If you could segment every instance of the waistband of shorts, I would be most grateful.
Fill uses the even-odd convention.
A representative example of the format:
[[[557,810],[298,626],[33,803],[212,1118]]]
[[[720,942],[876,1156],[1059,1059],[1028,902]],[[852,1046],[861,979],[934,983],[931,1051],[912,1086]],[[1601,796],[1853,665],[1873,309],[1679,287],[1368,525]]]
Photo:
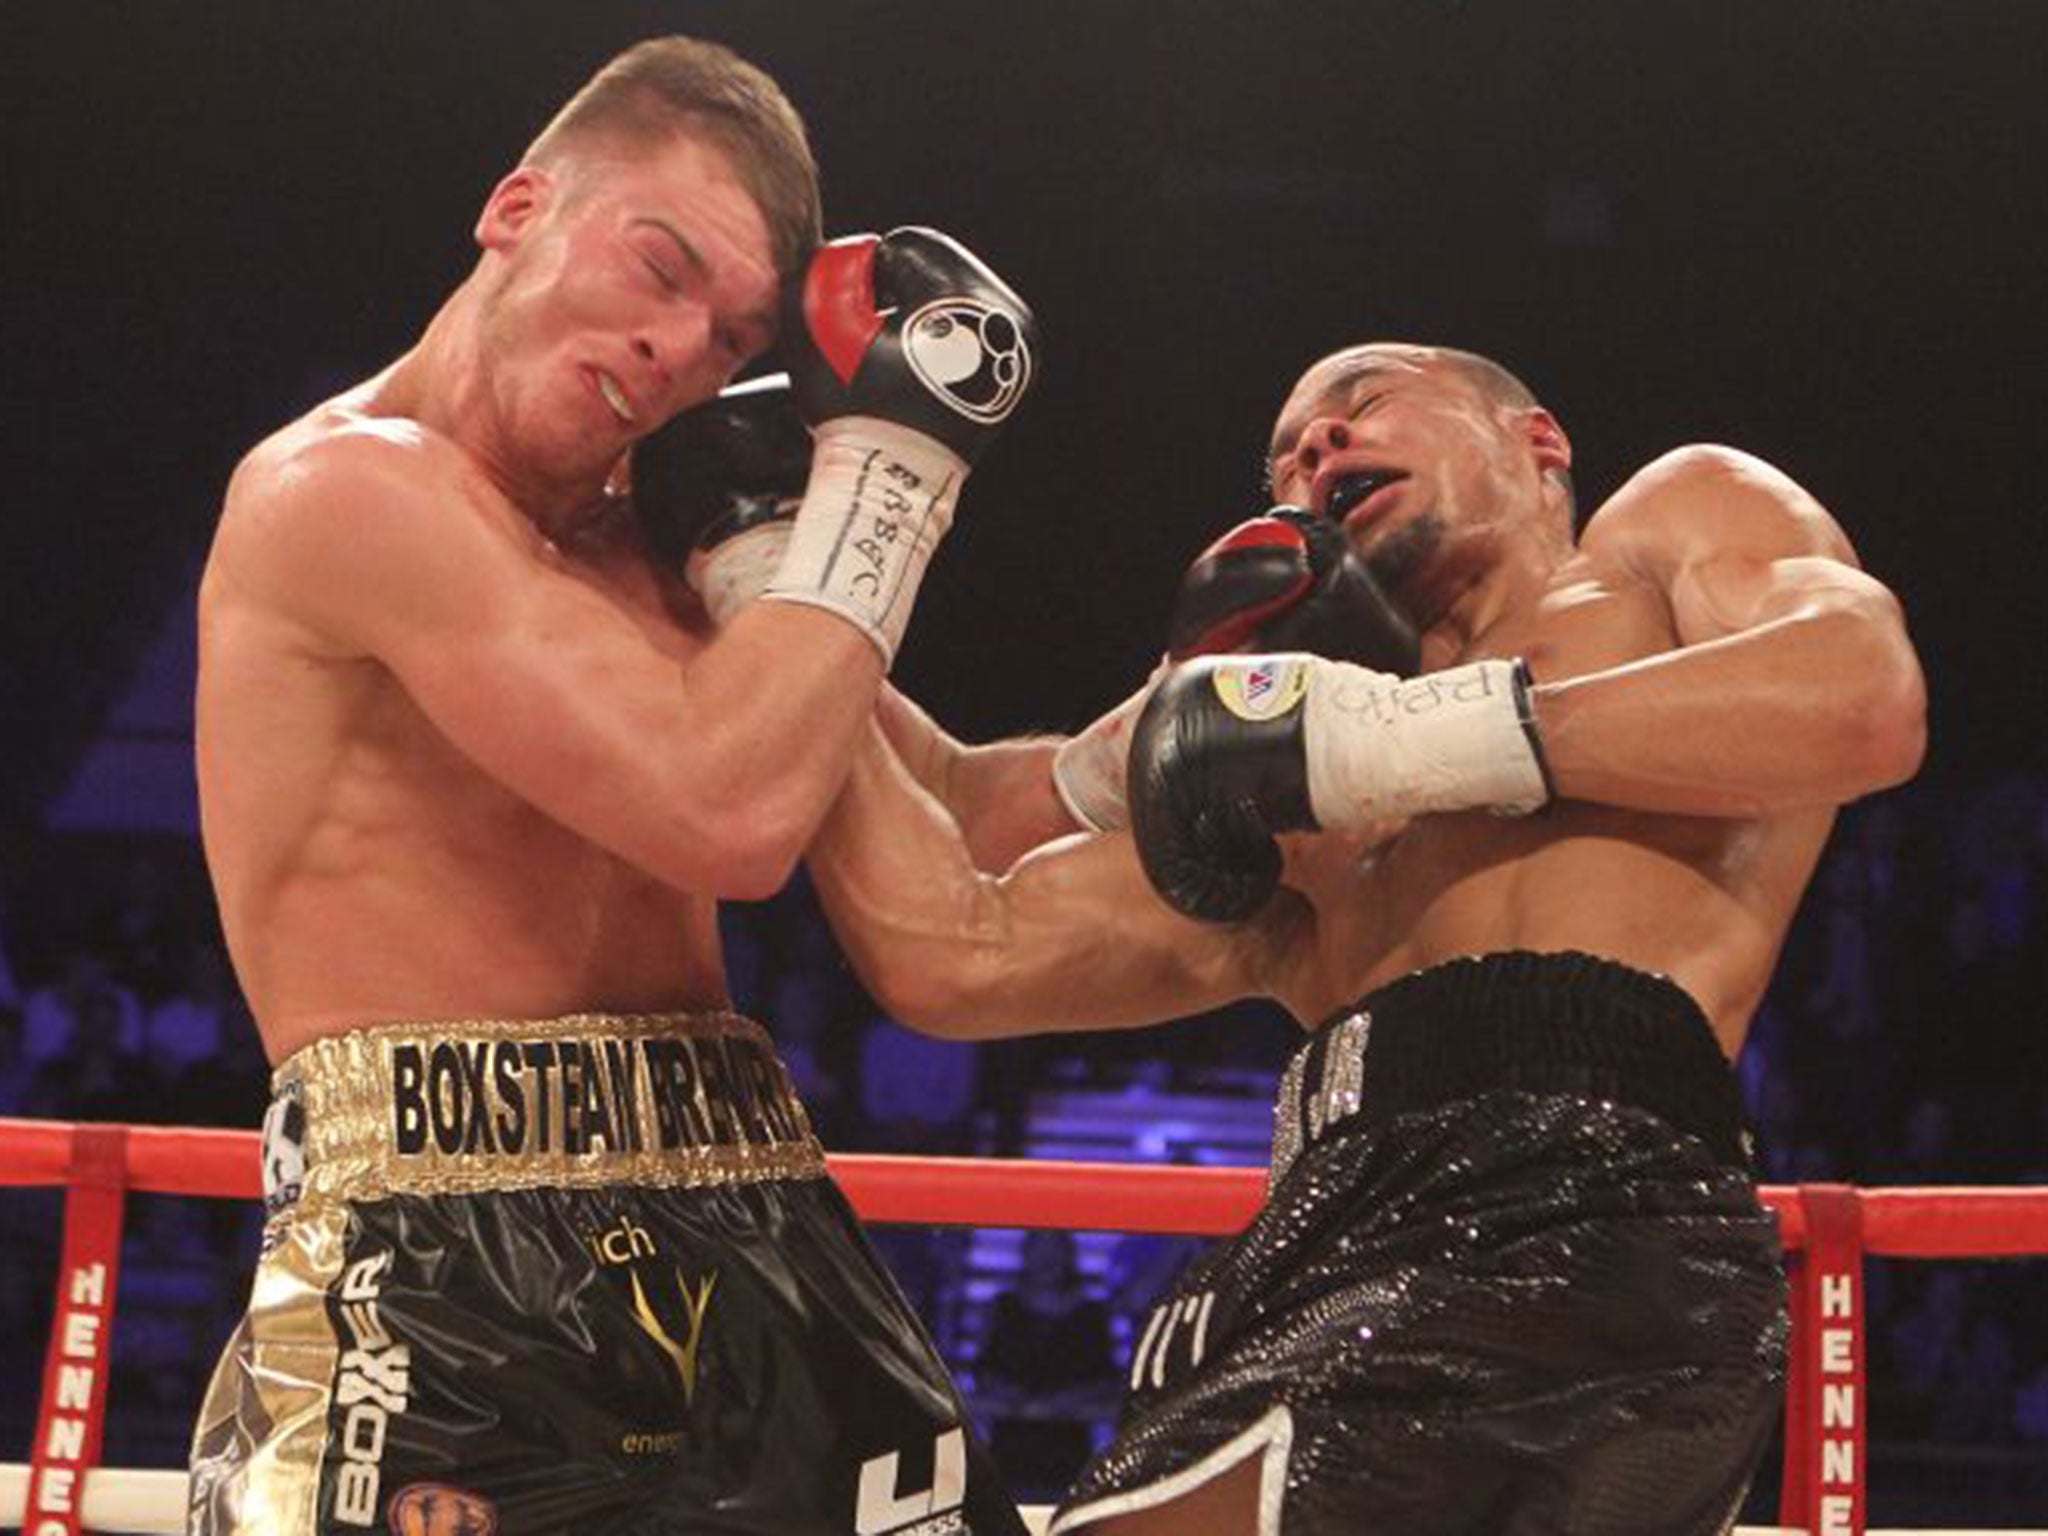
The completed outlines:
[[[1747,1172],[1750,1165],[1744,1113],[1737,1081],[1701,1007],[1670,979],[1589,954],[1513,951],[1456,959],[1399,978],[1336,1014],[1297,1050],[1283,1075],[1275,1108],[1275,1180],[1307,1144],[1337,1128],[1378,1124],[1397,1115],[1501,1090],[1575,1096],[1629,1104],[1700,1140],[1721,1163]]]
[[[729,1011],[668,1015],[580,1015],[544,1020],[480,1020],[381,1024],[313,1042],[276,1068],[264,1146],[267,1185],[284,1184],[297,1172],[305,1193],[332,1192],[356,1201],[391,1194],[463,1193],[551,1185],[712,1185],[824,1176],[824,1153],[764,1029]]]

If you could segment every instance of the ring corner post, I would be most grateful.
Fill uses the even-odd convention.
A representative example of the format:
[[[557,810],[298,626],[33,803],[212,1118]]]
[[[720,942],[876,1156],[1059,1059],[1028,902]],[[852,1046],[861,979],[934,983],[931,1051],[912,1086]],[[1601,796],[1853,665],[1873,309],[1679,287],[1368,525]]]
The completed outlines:
[[[103,1439],[113,1320],[128,1174],[128,1132],[126,1126],[81,1124],[69,1127],[70,1151],[54,1318],[46,1355],[23,1519],[24,1529],[75,1536],[82,1530],[85,1480],[98,1463]]]

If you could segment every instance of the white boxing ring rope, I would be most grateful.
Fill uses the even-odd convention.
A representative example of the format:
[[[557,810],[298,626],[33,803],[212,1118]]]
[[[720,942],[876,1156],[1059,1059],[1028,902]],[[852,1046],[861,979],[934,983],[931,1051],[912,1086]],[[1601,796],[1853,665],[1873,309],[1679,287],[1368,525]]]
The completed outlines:
[[[106,1536],[183,1536],[187,1477],[182,1472],[102,1469],[87,1476],[83,1507],[85,1528]],[[18,1464],[0,1464],[0,1531],[18,1527],[28,1480],[28,1468]],[[1918,1529],[1911,1531],[1870,1530],[1865,1536],[2041,1536],[2041,1532],[1977,1529],[1954,1531]],[[1034,1536],[1042,1536],[1050,1516],[1050,1507],[1024,1507],[1025,1523]],[[1734,1536],[1806,1536],[1792,1527],[1738,1527]]]
[[[1739,1528],[1743,1536],[2048,1536],[2048,1531],[1878,1532],[1865,1527],[1864,1469],[1869,1415],[1865,1408],[1861,1266],[1864,1255],[1931,1259],[2048,1256],[2048,1188],[1857,1189],[1847,1186],[1766,1187],[1793,1265],[1795,1330],[1786,1430],[1785,1497],[1777,1526]],[[1017,1160],[837,1155],[831,1169],[862,1217],[869,1222],[1083,1229],[1215,1235],[1238,1231],[1263,1199],[1263,1171]],[[99,1241],[118,1248],[122,1192],[239,1198],[261,1196],[260,1151],[255,1132],[92,1126],[0,1118],[0,1186],[66,1188],[65,1265],[60,1271],[60,1323],[85,1310],[110,1325],[118,1267],[104,1290],[82,1300],[73,1258],[91,1247],[94,1197],[101,1198]],[[77,1432],[65,1436],[62,1459],[39,1425],[35,1465],[0,1463],[0,1530],[22,1529],[37,1464],[45,1471],[34,1536],[77,1530],[112,1536],[175,1536],[184,1530],[187,1480],[183,1471],[117,1470],[96,1466],[104,1371],[81,1451]],[[61,1479],[66,1518],[46,1517],[54,1478]],[[45,1374],[44,1423],[65,1397]],[[1048,1511],[1026,1509],[1031,1530],[1042,1531]]]

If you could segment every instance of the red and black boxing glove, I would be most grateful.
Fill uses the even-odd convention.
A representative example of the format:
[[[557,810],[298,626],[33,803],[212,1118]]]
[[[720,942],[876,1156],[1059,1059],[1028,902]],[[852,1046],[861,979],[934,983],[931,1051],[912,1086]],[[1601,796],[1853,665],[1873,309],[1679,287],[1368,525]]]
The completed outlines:
[[[1184,575],[1169,627],[1167,651],[1174,662],[1201,655],[1252,650],[1307,652],[1405,677],[1419,667],[1419,641],[1415,629],[1352,552],[1338,524],[1297,507],[1282,505],[1237,525],[1200,554]]]
[[[858,626],[891,662],[928,560],[951,522],[962,480],[1030,387],[1036,344],[1035,322],[1020,298],[984,263],[950,238],[927,229],[899,229],[884,237],[856,236],[823,246],[785,293],[782,350],[788,369],[787,409],[810,430],[807,479],[790,515],[754,520],[752,537],[719,539],[733,525],[707,522],[690,567],[693,581],[721,621],[756,595],[822,607]]]
[[[1126,760],[1132,728],[1170,665],[1198,656],[1241,651],[1306,651],[1406,677],[1420,666],[1417,632],[1351,551],[1338,525],[1297,507],[1280,506],[1233,527],[1199,554],[1184,574],[1168,626],[1167,654],[1140,690],[1062,745],[1052,765],[1055,786],[1075,821],[1097,831],[1128,825]]]
[[[879,418],[937,441],[971,467],[1025,396],[1033,379],[1037,352],[1036,321],[1022,299],[980,259],[946,235],[927,228],[905,227],[881,237],[866,235],[837,240],[819,250],[800,281],[785,290],[782,334],[797,410],[816,430],[845,417]]]

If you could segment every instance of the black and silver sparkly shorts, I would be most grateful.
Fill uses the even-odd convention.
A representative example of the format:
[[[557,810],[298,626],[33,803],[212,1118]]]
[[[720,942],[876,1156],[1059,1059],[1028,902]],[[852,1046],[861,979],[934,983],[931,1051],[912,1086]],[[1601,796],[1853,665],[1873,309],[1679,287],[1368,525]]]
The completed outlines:
[[[1088,1467],[1051,1528],[1059,1536],[1118,1513],[1163,1504],[1254,1458],[1260,1463],[1260,1536],[1401,1532],[1401,1536],[1714,1536],[1730,1526],[1780,1407],[1788,1321],[1776,1223],[1754,1196],[1735,1081],[1700,1009],[1674,984],[1592,956],[1513,953],[1448,962],[1377,990],[1317,1033],[1290,1064],[1276,1108],[1275,1160],[1268,1202],[1246,1233],[1199,1259],[1151,1314],[1134,1348],[1128,1399],[1114,1444]]]

